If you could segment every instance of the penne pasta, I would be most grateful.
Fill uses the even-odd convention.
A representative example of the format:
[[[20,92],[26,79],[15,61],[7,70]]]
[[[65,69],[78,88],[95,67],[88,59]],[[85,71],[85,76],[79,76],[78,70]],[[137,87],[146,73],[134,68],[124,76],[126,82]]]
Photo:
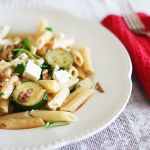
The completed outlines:
[[[61,88],[68,88],[72,87],[78,83],[79,81],[79,79],[77,78],[72,78],[74,79],[69,79],[68,81],[61,85]]]
[[[56,111],[40,110],[36,110],[34,111],[30,111],[30,113],[33,117],[37,117],[40,118],[45,121],[55,121],[53,122],[57,121],[55,122],[60,121],[65,121],[70,123],[76,121],[77,119],[75,115],[69,112],[60,111]]]
[[[77,78],[78,76],[78,71],[73,65],[68,71],[70,75],[70,78]]]
[[[83,67],[83,69],[86,73],[91,75],[94,74],[94,71],[92,62],[91,53],[88,47],[84,46],[83,45],[80,49],[80,51],[83,57],[84,62]]]
[[[24,118],[22,119],[0,119],[0,128],[3,129],[13,129],[11,130],[22,129],[35,128],[37,127],[44,126],[45,124],[43,120],[39,118],[28,118],[24,119]]]
[[[85,79],[86,77],[86,73],[84,71],[82,67],[78,67],[77,69],[78,71],[78,77],[82,79]]]
[[[39,35],[46,30],[46,27],[48,27],[48,24],[46,19],[45,18],[41,18],[36,31],[35,35],[38,36]]]
[[[59,85],[57,81],[55,80],[41,80],[37,81],[47,90],[47,92],[51,93],[55,93],[58,92],[59,88]]]
[[[25,118],[23,119],[27,118],[31,118],[30,114],[29,116],[29,111],[25,111],[27,112],[22,112],[16,113],[8,114],[4,116],[0,117],[0,119],[22,119]]]
[[[7,113],[8,113],[9,101],[8,99],[0,99],[0,112]]]
[[[61,106],[67,97],[70,93],[69,88],[63,88],[65,89],[61,89],[54,97],[49,103],[48,101],[48,105],[49,109],[54,110],[55,110]]]
[[[65,105],[71,101],[76,95],[77,97],[77,94],[85,90],[83,89],[85,88],[81,88],[81,87],[77,89],[68,96],[63,103],[61,107],[65,106]]]
[[[62,111],[65,111],[74,112],[83,104],[88,100],[88,98],[94,94],[95,90],[91,89],[84,89],[83,91],[78,93],[71,101],[59,109]]]
[[[69,38],[63,33],[55,33],[51,27],[47,23],[47,19],[42,18],[39,23],[35,33],[9,33],[9,26],[1,26],[0,29],[0,83],[0,129],[24,129],[38,127],[45,125],[45,127],[53,127],[68,124],[77,120],[76,116],[71,112],[75,112],[81,105],[85,103],[94,92],[93,84],[90,78],[94,73],[89,47],[83,46],[78,49],[73,38]]]
[[[81,67],[83,64],[84,63],[83,58],[80,52],[81,51],[76,50],[78,49],[73,48],[72,47],[71,52],[74,57],[74,61],[77,66]]]
[[[52,32],[46,31],[46,30],[38,36],[36,40],[35,45],[38,49],[41,49],[47,42],[51,40],[52,36]]]
[[[79,88],[80,87],[86,88],[90,88],[94,85],[93,84],[90,78],[86,78],[82,80],[79,82],[78,83]]]

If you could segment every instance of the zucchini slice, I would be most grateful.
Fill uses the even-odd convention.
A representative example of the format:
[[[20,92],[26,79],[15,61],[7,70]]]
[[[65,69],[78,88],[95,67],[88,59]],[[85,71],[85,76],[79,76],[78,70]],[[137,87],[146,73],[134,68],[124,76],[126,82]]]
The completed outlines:
[[[48,50],[45,55],[45,57],[46,61],[50,64],[48,65],[54,65],[52,66],[57,65],[60,67],[68,67],[72,65],[74,61],[73,55],[67,51],[59,49],[55,50]]]
[[[25,82],[23,82],[19,87],[14,90],[13,95],[13,102],[15,106],[16,109],[19,110],[23,111],[27,110],[38,109],[42,108],[44,106],[48,99],[48,95],[46,91],[42,86],[35,82],[29,81]]]

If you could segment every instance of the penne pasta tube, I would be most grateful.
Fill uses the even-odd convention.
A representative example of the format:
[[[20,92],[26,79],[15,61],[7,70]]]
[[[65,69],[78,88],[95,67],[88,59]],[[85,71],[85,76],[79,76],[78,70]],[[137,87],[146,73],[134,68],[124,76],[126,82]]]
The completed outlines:
[[[45,18],[41,18],[36,31],[35,35],[38,36],[39,35],[46,30],[46,28],[48,25],[47,20]]]
[[[55,121],[53,122],[57,121],[55,122],[60,121],[65,121],[70,123],[76,121],[77,119],[75,115],[73,113],[61,111],[56,111],[40,110],[36,110],[34,111],[30,111],[30,113],[33,117],[37,117],[40,118],[45,121]]]
[[[94,71],[92,62],[91,53],[88,47],[84,46],[80,48],[80,51],[83,57],[84,62],[83,67],[83,69],[86,73],[91,75],[94,74]]]
[[[86,75],[82,67],[79,67],[77,68],[78,72],[78,77],[82,79],[86,78]]]
[[[73,65],[68,71],[69,75],[70,73],[70,78],[77,78],[78,76],[78,71]]]
[[[0,119],[0,128],[3,129],[15,129],[13,130],[19,129],[23,129],[34,128],[42,126],[46,125],[45,124],[43,120],[39,118],[28,118],[24,119],[25,118],[21,119]]]
[[[73,48],[72,47],[71,52],[74,57],[74,61],[77,66],[81,67],[82,66],[84,61],[83,62],[83,58],[80,52],[80,51],[77,50]]]
[[[8,98],[7,100],[5,99],[0,99],[0,112],[7,113],[8,113],[9,102]]]
[[[85,88],[81,88],[81,87],[77,89],[68,96],[63,103],[61,107],[65,106],[65,105],[71,101],[76,95],[77,97],[77,94],[85,90],[83,89]]]
[[[68,88],[72,87],[78,83],[79,81],[79,79],[77,78],[72,78],[74,79],[69,79],[68,81],[61,85],[61,88]]]
[[[58,92],[59,88],[59,85],[57,81],[55,80],[38,80],[39,83],[46,89],[48,93],[54,93]]]
[[[82,80],[79,82],[78,83],[79,88],[80,87],[86,88],[90,88],[94,85],[93,84],[90,78],[86,78]]]
[[[61,89],[54,97],[49,103],[48,101],[48,105],[49,109],[54,110],[55,110],[61,106],[67,97],[70,93],[70,92],[69,88],[63,88],[65,89]]]
[[[45,30],[41,35],[40,33],[40,37],[39,35],[37,39],[36,38],[36,43],[35,44],[38,49],[41,49],[47,42],[51,40],[52,36],[52,32],[47,31]]]
[[[31,118],[30,114],[29,116],[29,111],[25,111],[27,112],[22,112],[16,113],[8,114],[4,116],[0,117],[0,121],[2,119],[21,119],[25,118],[23,119],[27,118]]]
[[[89,97],[93,95],[95,91],[94,89],[84,89],[83,91],[78,93],[69,103],[59,109],[62,111],[65,111],[74,112],[82,105],[87,101]]]

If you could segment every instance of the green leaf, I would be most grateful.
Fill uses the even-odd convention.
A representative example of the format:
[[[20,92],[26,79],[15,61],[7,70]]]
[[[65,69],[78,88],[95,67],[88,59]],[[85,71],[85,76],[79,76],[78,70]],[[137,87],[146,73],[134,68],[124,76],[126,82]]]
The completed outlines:
[[[32,45],[31,41],[27,38],[23,38],[25,39],[22,39],[22,43],[25,49],[26,49],[30,50],[32,46]]]
[[[53,80],[54,72],[53,70],[49,70],[48,73],[48,74]]]
[[[49,69],[50,67],[50,65],[46,62],[44,62],[41,66],[42,69]]]
[[[51,27],[47,27],[46,30],[52,32],[53,32],[53,29]]]
[[[57,122],[52,122],[50,121],[46,123],[44,127],[47,128],[55,127],[67,125],[70,123],[65,121]]]
[[[13,49],[13,54],[16,53],[17,54],[17,58],[21,53],[25,53],[29,56],[34,59],[40,59],[41,57],[30,52],[31,51],[26,50],[23,48],[16,48],[18,49]]]
[[[13,52],[13,57],[16,58],[22,54],[23,53],[22,49],[14,49]]]
[[[64,70],[68,71],[68,67],[60,67],[60,71],[61,69]]]
[[[3,92],[0,92],[0,98],[2,98],[4,94]]]
[[[26,62],[22,64],[18,64],[14,70],[13,73],[20,75],[25,71],[26,65],[27,62]]]

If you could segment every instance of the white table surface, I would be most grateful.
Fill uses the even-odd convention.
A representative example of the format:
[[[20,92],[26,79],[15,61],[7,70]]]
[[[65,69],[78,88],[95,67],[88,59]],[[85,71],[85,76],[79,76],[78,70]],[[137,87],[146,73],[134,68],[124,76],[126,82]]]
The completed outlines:
[[[138,84],[135,78],[133,80],[133,89],[131,97],[129,102],[127,106],[121,115],[108,127],[99,133],[98,133],[93,136],[78,142],[67,145],[58,149],[61,150],[117,150],[150,150],[150,104],[145,96],[143,91]],[[31,3],[35,5],[47,5],[68,11],[78,16],[92,20],[97,22],[102,19],[110,13],[120,14],[119,9],[117,4],[117,0],[0,0],[0,5],[6,3],[20,5],[24,4],[31,5]],[[129,0],[135,11],[142,11],[150,14],[150,0]]]

